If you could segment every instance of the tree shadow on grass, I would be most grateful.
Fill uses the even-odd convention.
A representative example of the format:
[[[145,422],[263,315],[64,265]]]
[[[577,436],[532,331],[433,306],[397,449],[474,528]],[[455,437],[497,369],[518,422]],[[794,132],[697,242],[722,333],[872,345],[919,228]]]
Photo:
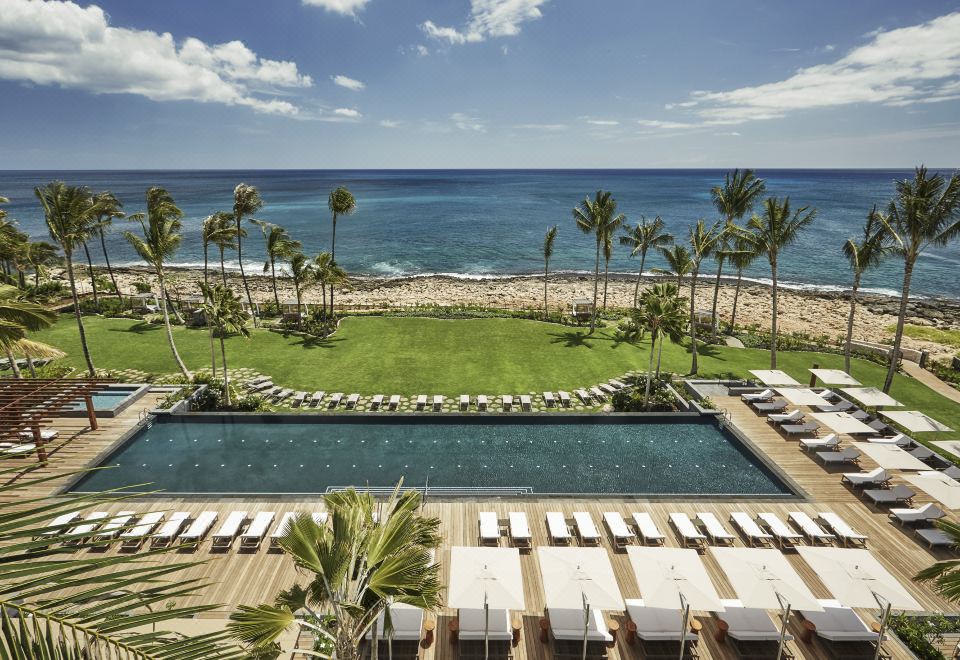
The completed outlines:
[[[336,348],[337,343],[345,341],[345,338],[323,338],[311,336],[291,336],[294,340],[289,346],[299,346],[306,349],[311,349],[324,348],[329,349]]]
[[[590,335],[585,331],[568,331],[559,333],[548,333],[553,338],[550,343],[557,344],[562,344],[568,348],[572,348],[581,347],[590,349],[594,348],[587,340],[595,341],[602,338],[596,334]]]
[[[107,331],[110,332],[124,333],[145,334],[163,329],[163,326],[159,324],[153,324],[141,321],[125,328],[108,328]]]

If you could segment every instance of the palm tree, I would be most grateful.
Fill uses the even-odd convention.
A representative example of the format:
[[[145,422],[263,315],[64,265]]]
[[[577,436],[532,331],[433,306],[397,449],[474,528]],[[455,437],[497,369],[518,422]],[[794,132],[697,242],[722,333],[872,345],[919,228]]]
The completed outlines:
[[[228,631],[193,637],[162,631],[150,631],[149,626],[192,617],[223,607],[215,604],[176,606],[174,601],[198,602],[208,582],[194,577],[203,561],[180,562],[144,560],[145,553],[115,553],[90,559],[86,557],[95,545],[68,533],[69,526],[51,526],[45,521],[86,507],[116,506],[133,495],[120,489],[109,493],[94,493],[68,498],[48,496],[24,499],[21,488],[47,489],[47,477],[30,477],[30,473],[0,485],[0,497],[18,504],[0,508],[0,563],[4,568],[0,610],[5,624],[0,628],[0,656],[12,658],[46,658],[60,660],[103,660],[110,658],[205,660],[240,660],[250,656],[230,639]],[[84,556],[63,555],[62,540],[77,542]],[[149,553],[176,552],[176,546]],[[11,465],[3,465],[2,470],[9,473]]]
[[[553,254],[554,244],[558,229],[556,225],[547,230],[544,240],[543,249],[543,254],[545,263],[544,280],[544,320],[547,321],[549,317],[548,310],[548,301],[547,297],[548,291],[547,287],[548,283],[549,261]]]
[[[753,206],[766,192],[765,181],[756,177],[754,171],[750,169],[741,170],[736,168],[732,173],[728,172],[725,176],[724,185],[711,188],[711,195],[715,208],[726,220],[728,227],[752,210]],[[729,245],[723,245],[717,253],[716,259],[718,265],[712,304],[712,317],[714,319],[713,336],[715,340],[718,324],[716,322],[718,297],[723,265],[728,252]],[[727,234],[728,239],[733,234]]]
[[[90,354],[82,321],[79,298],[77,293],[73,262],[73,254],[76,248],[86,240],[91,219],[99,209],[96,203],[91,203],[92,197],[89,188],[78,186],[68,186],[61,181],[54,181],[42,187],[35,188],[35,193],[41,205],[50,237],[55,242],[59,244],[64,253],[73,306],[81,347],[90,377],[95,377],[96,373]]]
[[[254,221],[260,228],[265,240],[265,246],[267,257],[263,267],[263,273],[270,272],[275,302],[279,312],[280,304],[277,287],[275,265],[278,260],[283,261],[288,259],[301,249],[301,242],[291,239],[286,229],[280,226],[260,221]]]
[[[593,312],[591,318],[590,333],[594,333],[596,322],[599,279],[599,273],[600,251],[606,236],[611,233],[625,221],[625,215],[616,213],[617,204],[611,192],[598,190],[593,201],[587,196],[572,212],[577,226],[583,233],[595,235],[596,243],[593,308]]]
[[[27,262],[34,272],[34,286],[39,286],[41,276],[47,267],[59,265],[61,262],[56,246],[43,241],[31,241],[24,246],[24,256]]]
[[[208,326],[218,334],[221,351],[221,359],[223,378],[223,392],[224,402],[228,408],[231,404],[227,356],[225,348],[225,339],[228,333],[236,333],[245,338],[250,338],[250,332],[246,325],[248,317],[239,298],[230,289],[219,284],[212,287],[202,283],[201,290],[204,298],[203,309]]]
[[[960,233],[960,176],[954,174],[948,181],[939,173],[929,176],[925,166],[916,167],[914,179],[896,182],[896,198],[890,202],[884,224],[892,239],[892,252],[902,257],[904,261],[904,274],[897,326],[889,365],[883,388],[883,392],[889,392],[898,365],[913,270],[918,257],[931,246],[945,246]]]
[[[289,259],[289,264],[297,302],[298,327],[302,325],[302,317],[303,319],[301,292],[304,285],[312,275],[314,270],[313,266],[307,258],[302,252],[296,251]]]
[[[243,265],[242,250],[242,238],[246,235],[242,226],[242,219],[252,215],[262,208],[263,201],[257,188],[244,183],[239,183],[234,190],[234,198],[233,215],[236,231],[235,236],[242,281],[250,310],[254,309],[253,303]],[[258,317],[254,314],[253,319],[256,327]]]
[[[695,227],[690,228],[689,235],[691,269],[690,276],[690,333],[692,358],[691,367],[691,374],[695,375],[698,371],[698,352],[696,332],[697,321],[695,308],[696,304],[696,285],[701,263],[712,255],[727,233],[723,220],[718,221],[708,228],[704,219],[700,219]],[[714,318],[714,328],[716,323]]]
[[[220,250],[221,273],[224,286],[226,286],[225,270],[223,260],[223,253],[226,248],[234,249],[236,245],[233,239],[236,235],[236,230],[233,224],[232,216],[228,213],[221,211],[217,211],[204,219],[201,229],[201,239],[203,244],[204,262],[204,283],[209,285],[208,268],[208,251],[211,244],[218,246]]]
[[[18,299],[20,291],[12,286],[0,285],[0,346],[8,360],[15,378],[22,378],[15,355],[24,353],[31,361],[35,357],[50,357],[64,355],[52,347],[27,339],[27,334],[52,326],[57,321],[57,314],[36,304]]]
[[[867,216],[860,240],[849,238],[842,247],[843,252],[849,262],[854,275],[850,298],[850,309],[848,319],[844,358],[845,370],[849,375],[851,368],[852,339],[858,290],[863,273],[879,264],[888,250],[887,233],[884,219],[875,207]]]
[[[331,259],[335,264],[335,250],[336,228],[338,216],[351,214],[356,210],[357,206],[356,201],[352,193],[345,186],[339,186],[328,195],[328,207],[332,214]],[[333,286],[331,283],[330,294],[330,304],[331,316],[333,315],[334,303],[334,295]]]
[[[678,288],[671,283],[658,283],[645,292],[640,301],[640,306],[632,310],[633,321],[639,327],[650,333],[651,340],[643,408],[649,410],[649,398],[652,381],[654,377],[653,358],[656,345],[660,342],[656,373],[659,378],[660,358],[662,354],[662,340],[664,336],[675,342],[681,342],[684,333],[687,316],[684,310],[685,302],[678,294]]]
[[[615,228],[609,228],[605,234],[603,240],[603,254],[605,266],[604,277],[603,304],[603,311],[605,312],[607,308],[608,275],[609,273],[609,261],[611,260],[613,251],[613,236]]]
[[[644,268],[646,256],[649,249],[659,249],[668,245],[673,242],[673,236],[665,231],[665,223],[659,215],[649,224],[643,215],[635,226],[625,225],[625,235],[620,237],[620,244],[631,248],[631,257],[640,254],[640,265],[636,282],[633,304],[634,308],[638,305],[639,289]]]
[[[111,227],[113,218],[122,218],[126,215],[122,212],[123,205],[112,192],[105,191],[96,195],[94,199],[98,206],[98,210],[94,217],[94,223],[95,229],[99,236],[100,242],[109,276],[113,285],[117,297],[121,304],[123,303],[122,294],[116,280],[110,261],[105,239],[105,235]]]
[[[314,280],[321,286],[323,293],[323,302],[324,316],[327,316],[327,308],[326,287],[330,285],[331,293],[334,286],[342,284],[347,280],[347,273],[335,263],[330,252],[322,252],[314,258],[313,275]],[[333,316],[332,301],[332,294],[331,299],[330,315]]]
[[[420,516],[419,511],[421,497],[416,491],[401,492],[399,484],[375,517],[376,502],[371,494],[350,489],[325,495],[326,507],[334,521],[332,527],[317,525],[309,514],[300,514],[291,523],[279,543],[284,552],[292,558],[299,573],[305,574],[311,581],[304,587],[297,585],[279,595],[273,604],[261,604],[255,607],[241,606],[231,617],[229,628],[236,639],[253,648],[277,650],[276,642],[291,625],[305,628],[333,642],[332,657],[338,660],[356,660],[362,639],[372,627],[374,632],[371,648],[374,660],[378,646],[376,622],[383,614],[389,636],[389,605],[403,603],[431,611],[442,605],[439,566],[433,559],[433,553],[440,543],[439,519]],[[313,623],[321,618],[321,612],[331,614],[337,625],[332,631]],[[309,617],[297,617],[296,610],[308,611]]]
[[[739,236],[751,242],[753,248],[758,256],[763,255],[767,257],[771,270],[772,311],[771,318],[771,369],[777,368],[778,279],[778,258],[780,253],[799,238],[800,232],[814,221],[817,211],[805,206],[791,212],[789,197],[781,201],[774,197],[768,197],[763,204],[763,216],[753,215],[747,225],[746,232],[742,229],[736,230]]]
[[[738,302],[741,288],[743,271],[751,265],[758,255],[751,240],[746,239],[741,235],[745,230],[732,225],[729,230],[735,235],[727,255],[727,260],[737,269],[737,280],[729,325],[730,333],[734,331]]]
[[[163,187],[150,187],[146,193],[146,213],[131,214],[130,219],[140,223],[143,234],[143,239],[130,231],[124,231],[124,237],[144,260],[153,267],[161,291],[160,302],[169,345],[178,368],[185,379],[190,380],[191,376],[180,356],[173,337],[167,303],[168,299],[165,276],[164,263],[173,256],[181,241],[182,212],[175,204],[171,195]]]
[[[913,579],[918,582],[925,583],[932,583],[933,589],[942,597],[951,602],[960,602],[960,560],[951,559],[944,561],[938,562],[918,573]],[[945,519],[941,519],[933,523],[953,541],[953,548],[960,547],[960,523]]]
[[[679,245],[674,245],[670,248],[662,247],[658,248],[661,255],[667,261],[669,268],[667,269],[654,268],[653,271],[661,274],[674,275],[677,279],[677,285],[678,291],[682,286],[682,278],[690,274],[693,265],[689,250],[685,246]]]

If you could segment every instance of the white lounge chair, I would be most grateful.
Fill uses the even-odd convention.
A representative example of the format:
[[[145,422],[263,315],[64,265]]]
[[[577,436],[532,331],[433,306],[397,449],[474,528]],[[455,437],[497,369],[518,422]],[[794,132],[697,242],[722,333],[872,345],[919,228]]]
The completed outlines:
[[[543,397],[544,403],[547,408],[553,408],[556,404],[556,400],[552,392],[543,392]]]
[[[571,398],[569,393],[564,391],[559,391],[558,396],[560,403],[561,407],[566,408],[570,408]]]
[[[93,536],[93,542],[99,544],[110,544],[124,528],[130,525],[133,520],[135,513],[134,511],[121,511],[112,516]]]
[[[940,471],[942,474],[952,479],[956,480],[960,479],[960,468],[956,465],[952,465]]]
[[[59,431],[55,429],[40,429],[40,441],[49,441],[59,437]],[[34,435],[32,431],[22,431],[18,434],[20,438],[30,441],[34,440]]]
[[[96,511],[91,513],[83,519],[80,524],[72,528],[67,532],[67,536],[71,537],[62,544],[66,546],[77,546],[82,544],[95,533],[93,532],[111,515],[107,512]]]
[[[818,452],[816,454],[817,459],[824,463],[825,465],[836,464],[858,463],[861,453],[856,447],[847,447],[840,451]]]
[[[403,643],[417,642],[421,639],[424,620],[424,610],[418,607],[403,603],[393,603],[389,605],[391,625],[392,629],[389,641],[387,641],[385,630],[385,614],[382,610],[376,622],[377,637],[381,646],[379,657],[389,658],[391,649],[396,656],[401,655],[395,646],[397,642]],[[373,636],[373,627],[366,634],[366,639],[371,640]],[[412,651],[411,655],[416,655],[416,651]]]
[[[803,413],[798,409],[794,409],[788,413],[782,414],[769,414],[767,418],[769,422],[775,425],[797,423],[802,421],[804,417]]]
[[[146,539],[163,520],[164,516],[164,512],[154,511],[146,514],[139,518],[136,525],[120,533],[119,538],[121,542],[120,546],[122,550],[135,550],[140,548]]]
[[[166,547],[172,544],[174,540],[178,535],[183,527],[190,518],[190,512],[176,512],[170,516],[167,520],[151,537],[151,547]]]
[[[496,512],[479,512],[479,539],[481,545],[499,545],[501,534],[499,521]]]
[[[513,395],[502,395],[501,397],[502,405],[502,409],[505,411],[511,411],[513,406]]]
[[[665,536],[659,529],[649,513],[645,512],[633,512],[632,517],[641,538],[645,544],[654,545],[663,545],[665,540]]]
[[[955,542],[953,538],[938,528],[916,529],[917,535],[926,542],[931,549],[935,547],[955,547]]]
[[[181,544],[199,544],[210,530],[217,519],[218,515],[216,511],[204,511],[194,519],[187,529],[179,535],[178,539]]]
[[[840,445],[840,440],[839,435],[834,432],[822,438],[801,438],[799,441],[800,448],[805,451],[816,450],[836,450]]]
[[[346,406],[347,409],[354,409],[358,403],[360,397],[359,393],[351,393],[347,399]]]
[[[603,383],[598,385],[598,387],[602,392],[607,394],[611,394],[615,393],[618,389],[607,383]]]
[[[343,398],[344,394],[340,392],[338,392],[331,395],[328,404],[328,409],[333,409],[338,408]]]
[[[611,379],[607,381],[618,390],[626,389],[628,386],[621,381],[615,379]]]
[[[291,407],[301,407],[306,399],[308,393],[304,391],[298,391],[294,393],[293,398],[291,402]]]
[[[440,412],[442,409],[444,401],[444,397],[441,395],[433,395],[433,412]]]
[[[458,612],[458,639],[462,642],[478,642],[482,644],[485,640],[499,642],[510,642],[513,637],[512,627],[508,610],[504,609],[489,609],[485,612],[484,608],[460,608]]]
[[[927,503],[920,507],[916,508],[892,508],[889,512],[889,517],[897,521],[902,525],[930,522],[937,520],[944,517],[947,514],[933,503]]]
[[[577,609],[550,609],[548,613],[551,630],[554,640],[567,641],[577,641],[582,643],[586,630],[587,642],[597,642],[605,644],[612,641],[612,636],[609,634],[601,610],[591,609],[589,618],[585,625],[583,609]]]
[[[867,442],[874,444],[888,444],[895,445],[902,448],[906,448],[912,444],[912,438],[903,434],[898,434],[891,437],[877,437],[867,438]]]
[[[796,511],[788,513],[788,519],[795,524],[806,537],[808,542],[812,545],[832,545],[836,537],[825,530],[805,512]]]
[[[392,411],[397,409],[400,403],[401,396],[397,395],[391,395],[389,399],[388,408]]]
[[[590,394],[586,390],[582,389],[576,389],[575,393],[585,405],[590,405],[592,402],[592,398]]]
[[[470,404],[470,397],[466,394],[462,394],[459,398],[459,410],[462,412],[468,411]]]
[[[891,475],[884,469],[879,467],[866,472],[852,473],[843,473],[840,481],[849,483],[855,487],[880,486],[887,484],[891,479]]]
[[[424,410],[427,403],[427,396],[422,394],[421,395],[417,395],[416,400],[416,410]]]
[[[529,412],[531,409],[531,396],[524,394],[519,397],[520,401],[521,411],[525,411]]]
[[[530,548],[532,541],[532,535],[525,512],[508,512],[509,529],[509,533],[512,545],[518,548]]]
[[[757,393],[745,393],[741,395],[741,400],[748,403],[755,402],[770,401],[775,395],[775,391],[768,389],[762,391]]]
[[[272,399],[284,389],[281,387],[270,384],[266,384],[261,387],[265,388],[260,392],[261,397],[266,400]]]
[[[701,526],[714,545],[729,546],[734,544],[736,537],[728,531],[714,514],[709,512],[699,512],[695,515],[701,524]]]
[[[58,516],[46,525],[46,530],[32,540],[47,539],[52,539],[65,533],[67,527],[76,521],[80,516],[80,512],[68,512]]]
[[[570,543],[572,538],[569,527],[563,514],[559,512],[546,512],[546,521],[550,538],[553,543],[565,545]]]
[[[476,403],[478,411],[486,412],[488,408],[488,396],[481,394],[476,397]]]
[[[839,601],[830,599],[818,599],[818,604],[823,608],[822,612],[800,610],[803,618],[814,624],[816,634],[823,639],[833,643],[866,642],[879,642],[879,634],[871,630],[863,620],[850,608],[842,606]],[[844,657],[845,653],[841,655],[833,657]]]
[[[258,512],[254,517],[252,521],[245,531],[240,536],[240,548],[248,550],[258,550],[267,532],[275,517],[275,512],[268,511],[266,512]]]
[[[768,546],[772,543],[773,539],[772,535],[763,531],[751,516],[741,511],[735,511],[730,514],[730,520],[747,540],[747,545],[752,547],[763,546]]]
[[[270,537],[270,548],[278,548],[280,540],[289,530],[289,526],[296,516],[300,515],[304,512],[287,512],[281,518]],[[313,512],[310,515],[315,523],[319,526],[325,525],[328,518],[327,512]]]
[[[675,641],[679,642],[681,638],[681,631],[678,622],[680,618],[679,610],[672,608],[656,608],[645,606],[643,599],[625,599],[628,616],[637,629],[635,634],[643,641],[654,642]],[[698,640],[695,633],[686,630],[684,638],[688,644],[695,644]]]
[[[240,533],[242,527],[247,519],[247,511],[232,511],[221,525],[219,529],[212,535],[212,549],[225,550],[229,549],[235,539]]]
[[[371,410],[377,410],[381,409],[383,403],[384,395],[382,394],[377,394],[372,397],[371,402]]]
[[[912,503],[912,500],[916,493],[905,485],[901,484],[889,489],[868,489],[863,492],[864,496],[871,500],[875,505],[883,505],[904,504],[908,506]]]
[[[599,531],[596,527],[590,514],[586,512],[574,512],[572,515],[574,521],[577,534],[581,544],[585,546],[597,546],[601,544],[602,537]]]
[[[838,515],[832,512],[819,512],[819,519],[831,529],[836,534],[842,545],[847,546],[855,545],[865,547],[868,537],[858,532],[851,527]]]
[[[594,386],[590,388],[590,392],[594,398],[598,401],[604,401],[607,397],[606,393],[602,391],[599,387]]]
[[[674,512],[669,514],[669,520],[677,532],[680,536],[684,546],[690,548],[703,549],[706,547],[707,537],[698,530],[686,513],[678,513]]]
[[[795,532],[775,514],[767,512],[760,512],[758,517],[773,535],[776,542],[781,549],[793,548],[800,544],[803,539],[803,535]]]
[[[770,617],[765,609],[744,607],[739,599],[722,599],[723,611],[716,616],[727,624],[726,633],[736,650],[739,657],[752,658],[775,657],[778,648],[781,631],[779,626]],[[794,638],[787,633],[785,640],[790,641]]]
[[[322,400],[325,395],[325,391],[315,391],[311,397],[310,402],[310,406],[315,408],[318,407]]]
[[[31,442],[29,443],[0,443],[0,454],[8,456],[23,457],[37,449],[37,445]]]
[[[634,533],[628,526],[622,516],[619,512],[605,512],[602,514],[605,523],[608,528],[613,539],[615,548],[620,549],[624,548],[635,541],[636,537]]]
[[[278,403],[288,398],[293,395],[293,389],[285,388],[275,395],[275,402]]]

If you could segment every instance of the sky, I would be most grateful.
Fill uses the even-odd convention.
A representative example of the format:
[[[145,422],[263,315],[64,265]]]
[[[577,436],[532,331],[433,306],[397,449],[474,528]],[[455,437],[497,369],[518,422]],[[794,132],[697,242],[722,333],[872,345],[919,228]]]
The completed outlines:
[[[30,0],[0,0],[0,169],[497,168],[891,168],[960,166],[960,2],[877,0],[754,0],[659,2],[644,0],[318,0],[100,0],[96,3]]]

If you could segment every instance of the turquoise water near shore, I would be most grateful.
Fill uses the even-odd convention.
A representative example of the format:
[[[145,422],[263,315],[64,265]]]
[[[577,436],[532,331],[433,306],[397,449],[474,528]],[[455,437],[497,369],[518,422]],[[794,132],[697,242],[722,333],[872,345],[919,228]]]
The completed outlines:
[[[542,237],[549,225],[560,225],[551,269],[557,272],[584,272],[593,268],[593,240],[576,229],[570,209],[597,189],[611,190],[630,222],[661,215],[672,233],[681,237],[698,218],[716,219],[710,198],[710,188],[723,182],[723,170],[413,170],[219,171],[0,171],[0,194],[12,199],[6,210],[27,231],[38,238],[46,234],[32,187],[55,179],[112,191],[124,202],[127,213],[142,210],[144,191],[150,185],[166,186],[185,213],[183,243],[172,264],[193,267],[203,264],[199,225],[213,211],[231,209],[233,187],[241,181],[259,186],[266,204],[257,218],[285,226],[310,254],[329,248],[331,226],[326,194],[337,185],[347,185],[359,200],[356,214],[337,223],[337,259],[350,273],[383,276],[442,274],[479,278],[540,272]],[[894,181],[912,176],[908,170],[758,170],[772,195],[789,196],[794,206],[809,205],[820,210],[814,226],[780,258],[780,277],[790,286],[831,290],[846,288],[851,278],[840,248],[845,239],[856,234],[872,205],[887,205],[894,192]],[[930,251],[917,263],[912,290],[916,295],[960,297],[960,242]],[[896,293],[902,279],[902,263],[892,258],[864,278],[867,291]],[[107,243],[117,265],[137,264],[135,255],[119,234],[125,223],[120,221]],[[258,271],[263,263],[263,242],[256,227],[251,226],[244,247],[245,264]],[[610,272],[635,272],[639,262],[617,245]],[[759,262],[746,273],[761,282],[770,275],[766,262]],[[656,254],[648,258],[647,269],[665,266]],[[95,259],[102,261],[98,244],[93,246]]]

